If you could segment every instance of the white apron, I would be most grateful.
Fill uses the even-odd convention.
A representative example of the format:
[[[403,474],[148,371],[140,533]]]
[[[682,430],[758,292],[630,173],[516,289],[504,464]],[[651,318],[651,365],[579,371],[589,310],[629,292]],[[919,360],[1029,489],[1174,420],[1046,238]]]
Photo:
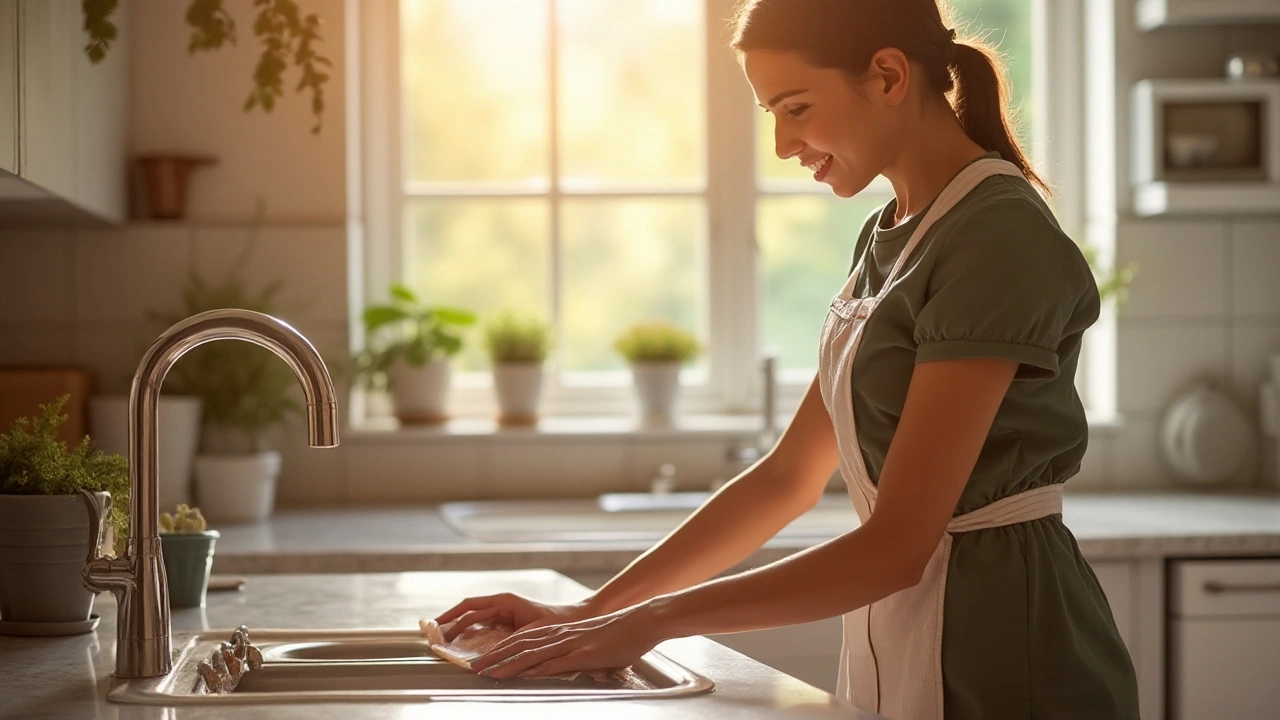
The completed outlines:
[[[1013,495],[951,520],[918,585],[846,614],[837,694],[862,709],[882,714],[892,720],[943,720],[943,690],[941,648],[945,591],[953,534],[1029,521],[1062,512],[1062,485],[1056,484]],[[819,366],[819,385],[839,442],[840,469],[861,522],[867,522],[875,506],[877,489],[870,480],[859,445],[852,403],[852,368],[867,319],[892,287],[901,268],[932,225],[983,180],[997,174],[1022,176],[1017,167],[1001,159],[983,158],[964,168],[939,195],[908,241],[876,297],[853,299],[852,294],[863,268],[865,253],[832,305],[822,329]]]

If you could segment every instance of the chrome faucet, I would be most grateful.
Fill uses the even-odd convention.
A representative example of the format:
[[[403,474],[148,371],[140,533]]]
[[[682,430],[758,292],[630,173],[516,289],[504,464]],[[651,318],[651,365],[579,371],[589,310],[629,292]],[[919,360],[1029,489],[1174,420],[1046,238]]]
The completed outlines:
[[[111,591],[118,600],[116,678],[162,677],[172,669],[171,616],[158,527],[158,396],[167,372],[183,354],[200,345],[215,340],[242,340],[264,347],[283,359],[299,378],[306,396],[309,444],[314,447],[330,447],[338,445],[336,396],[329,373],[317,351],[296,329],[274,317],[242,309],[222,309],[197,314],[170,327],[147,349],[132,380],[129,407],[130,528],[124,557],[96,558],[96,541],[90,547],[91,556],[82,570],[83,584],[93,592]]]

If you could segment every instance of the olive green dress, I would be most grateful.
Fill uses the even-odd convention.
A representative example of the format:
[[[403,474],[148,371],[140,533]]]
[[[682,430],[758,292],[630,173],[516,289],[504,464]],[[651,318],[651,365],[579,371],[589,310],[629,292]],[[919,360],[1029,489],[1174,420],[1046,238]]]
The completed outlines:
[[[1030,184],[1020,177],[996,176],[985,180],[929,231],[870,320],[853,367],[853,403],[864,461],[873,482],[877,482],[901,414],[914,363],[981,356],[1010,359],[1021,363],[954,514],[958,516],[1005,497],[1053,483],[1063,483],[1077,473],[1089,438],[1085,415],[1074,384],[1083,331],[1098,319],[1100,300],[1091,270],[1075,243],[1062,232],[1048,207]],[[955,535],[947,579],[942,646],[945,715],[948,719],[989,718],[1138,719],[1136,675],[1099,583],[1059,514],[1039,520]],[[853,258],[871,253],[854,296],[875,295],[925,211],[894,228],[895,201],[867,219]]]

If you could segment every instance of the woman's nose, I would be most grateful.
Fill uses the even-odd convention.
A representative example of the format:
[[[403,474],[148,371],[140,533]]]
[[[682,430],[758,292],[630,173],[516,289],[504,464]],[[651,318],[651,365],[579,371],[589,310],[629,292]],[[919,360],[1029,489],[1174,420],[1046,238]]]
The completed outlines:
[[[776,154],[779,158],[784,160],[799,154],[803,148],[803,143],[795,135],[791,133],[785,128],[783,123],[775,121],[775,150]]]

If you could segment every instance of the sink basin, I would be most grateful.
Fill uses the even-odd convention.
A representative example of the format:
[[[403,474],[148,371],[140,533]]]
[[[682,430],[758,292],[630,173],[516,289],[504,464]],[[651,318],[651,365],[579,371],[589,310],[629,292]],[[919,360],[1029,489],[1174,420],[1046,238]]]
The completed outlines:
[[[506,500],[444,503],[440,510],[445,521],[464,537],[485,542],[655,541],[665,536],[691,514],[696,505],[688,505],[688,501],[704,495],[700,493],[673,493],[646,497],[641,494],[606,495],[598,499],[566,500]],[[833,492],[823,497],[815,507],[778,532],[780,538],[824,540],[846,533],[858,526],[859,522],[848,495]]]
[[[174,634],[174,670],[163,678],[113,679],[107,697],[113,702],[157,705],[290,703],[347,701],[368,702],[382,701],[405,702],[453,700],[519,701],[572,701],[680,697],[704,693],[714,688],[712,682],[653,650],[632,667],[635,680],[615,687],[598,684],[585,675],[573,681],[546,679],[520,679],[502,680],[481,677],[436,658],[418,632],[403,630],[251,630],[252,643],[263,653],[263,667],[246,673],[230,694],[208,694],[196,667],[232,634],[230,629]]]

